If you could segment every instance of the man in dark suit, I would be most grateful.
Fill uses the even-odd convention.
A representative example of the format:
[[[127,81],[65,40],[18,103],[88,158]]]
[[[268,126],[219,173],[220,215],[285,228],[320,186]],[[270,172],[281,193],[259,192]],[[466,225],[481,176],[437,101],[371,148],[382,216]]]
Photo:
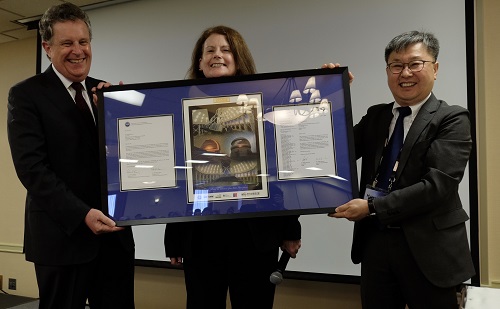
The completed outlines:
[[[43,47],[52,64],[45,72],[21,82],[11,88],[8,100],[8,136],[14,165],[19,178],[27,190],[25,221],[24,247],[27,260],[34,263],[39,290],[40,308],[84,308],[87,300],[92,308],[134,308],[134,244],[131,230],[117,227],[102,211],[100,185],[99,154],[97,128],[97,112],[93,103],[92,87],[103,87],[105,83],[87,76],[91,65],[91,30],[89,18],[81,9],[69,2],[48,8],[40,22],[40,31]]]
[[[437,60],[439,49],[439,42],[431,33],[412,31],[397,36],[386,47],[385,55],[388,84],[395,99],[393,103],[376,105],[369,108],[366,114],[354,128],[356,158],[362,158],[360,189],[363,199],[355,199],[339,207],[330,216],[355,221],[352,257],[353,263],[361,263],[361,295],[363,308],[404,309],[406,304],[410,309],[457,308],[456,286],[472,277],[475,273],[469,249],[465,224],[468,218],[459,198],[458,187],[463,176],[472,146],[468,111],[458,106],[451,106],[435,97],[432,91],[439,67]],[[411,110],[404,120],[404,143],[402,148],[398,147],[396,160],[388,165],[388,175],[384,177],[383,157],[388,157],[389,142],[401,113],[396,108],[409,106]]]

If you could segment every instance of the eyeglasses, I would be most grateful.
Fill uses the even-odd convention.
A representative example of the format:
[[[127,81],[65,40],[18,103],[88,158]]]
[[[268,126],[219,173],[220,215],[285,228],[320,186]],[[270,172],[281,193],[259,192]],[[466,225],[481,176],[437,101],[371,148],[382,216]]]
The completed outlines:
[[[415,60],[408,63],[394,62],[388,64],[387,67],[393,74],[400,74],[404,69],[406,65],[410,71],[413,72],[420,72],[424,67],[425,63],[429,62],[434,64],[435,62],[436,61]]]

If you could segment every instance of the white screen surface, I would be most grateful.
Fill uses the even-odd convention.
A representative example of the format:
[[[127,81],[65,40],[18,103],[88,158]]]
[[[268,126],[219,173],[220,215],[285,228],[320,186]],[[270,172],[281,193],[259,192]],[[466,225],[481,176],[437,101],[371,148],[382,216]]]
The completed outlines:
[[[243,35],[252,52],[259,73],[317,68],[328,62],[339,62],[355,74],[355,80],[351,88],[351,97],[354,123],[358,122],[369,106],[393,100],[386,82],[384,47],[395,36],[408,30],[425,30],[435,33],[441,44],[439,73],[434,89],[435,95],[451,104],[467,107],[465,29],[465,6],[462,0],[423,0],[418,2],[407,0],[309,0],[237,1],[221,0],[216,3],[190,0],[185,1],[140,0],[88,11],[93,27],[93,63],[90,75],[116,84],[120,81],[127,83],[137,83],[183,79],[190,64],[191,53],[198,36],[207,27],[222,24],[235,28]],[[300,218],[302,225],[302,247],[297,258],[290,261],[286,270],[326,274],[360,275],[359,265],[353,265],[350,259],[353,223],[329,218],[325,215],[307,215]],[[164,261],[163,239],[164,225],[135,226],[136,258],[141,260]],[[467,170],[459,190],[465,209],[469,211],[468,176]],[[46,58],[42,56],[42,71],[50,64]]]

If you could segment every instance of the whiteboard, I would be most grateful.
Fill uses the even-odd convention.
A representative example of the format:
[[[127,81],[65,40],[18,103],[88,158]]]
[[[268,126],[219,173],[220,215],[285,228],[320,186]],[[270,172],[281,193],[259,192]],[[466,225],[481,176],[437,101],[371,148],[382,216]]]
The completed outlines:
[[[447,0],[422,0],[417,2],[408,0],[316,0],[302,1],[296,0],[210,1],[138,0],[88,11],[93,27],[93,60],[91,76],[116,84],[120,81],[127,83],[137,83],[183,79],[189,66],[192,49],[198,37],[205,28],[220,24],[234,28],[242,34],[251,49],[259,73],[317,68],[324,63],[335,61],[349,67],[356,77],[351,89],[353,122],[357,123],[370,105],[394,101],[386,83],[384,52],[386,44],[395,36],[408,30],[426,30],[434,33],[440,41],[440,68],[434,90],[435,95],[451,104],[467,107],[466,44],[465,1]],[[290,261],[286,270],[311,273],[356,276],[360,275],[360,267],[351,263],[350,256],[353,222],[329,218],[325,215],[305,215],[300,218],[302,225],[302,247],[297,258]],[[137,260],[166,261],[163,251],[164,225],[134,226]],[[460,193],[465,209],[469,211],[468,170],[460,187]],[[43,55],[42,71],[48,66],[48,60]]]

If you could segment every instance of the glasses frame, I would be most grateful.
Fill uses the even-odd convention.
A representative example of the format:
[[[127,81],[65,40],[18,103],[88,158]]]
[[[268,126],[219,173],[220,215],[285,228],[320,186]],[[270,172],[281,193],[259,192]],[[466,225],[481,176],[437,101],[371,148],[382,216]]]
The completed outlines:
[[[388,63],[386,67],[391,73],[396,74],[401,74],[407,67],[410,72],[414,73],[422,71],[425,65],[425,63],[429,62],[435,64],[436,62],[437,61],[421,60],[415,60],[405,63],[395,61],[397,62],[394,62]],[[410,63],[414,63],[415,62],[422,62],[422,68],[419,70],[412,70],[409,65]],[[396,64],[394,63],[399,63],[403,65],[403,66],[400,72],[395,72],[391,69],[391,65]]]

